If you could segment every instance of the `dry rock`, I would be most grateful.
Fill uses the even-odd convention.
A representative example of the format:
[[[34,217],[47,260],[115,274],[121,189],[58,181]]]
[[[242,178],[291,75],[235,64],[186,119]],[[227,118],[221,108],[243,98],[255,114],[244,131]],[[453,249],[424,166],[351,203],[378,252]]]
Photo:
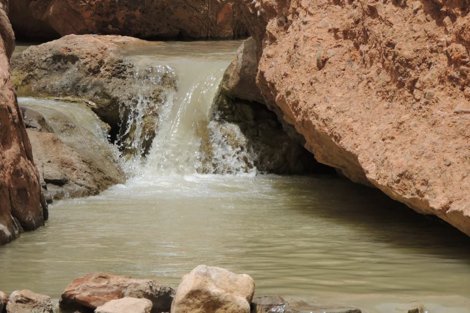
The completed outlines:
[[[172,313],[250,313],[250,303],[253,297],[255,288],[255,284],[252,278],[245,274],[238,275],[221,268],[200,265],[184,277],[177,290],[175,298],[171,308]]]
[[[468,68],[468,13],[466,0],[441,1],[422,10],[415,10],[410,6],[387,2],[375,6],[364,0],[347,2],[312,1],[261,0],[252,2],[242,1],[238,3],[261,54],[257,74],[257,84],[267,105],[278,109],[280,118],[292,125],[305,139],[307,148],[319,162],[333,167],[353,181],[376,187],[394,199],[404,203],[419,213],[436,215],[470,236],[470,122],[468,114],[453,111],[456,106],[469,101],[464,90],[470,83]],[[318,68],[316,55],[320,49],[326,52],[327,62]],[[326,16],[332,21],[331,27],[315,28]],[[450,28],[439,22],[448,18],[456,26]]]
[[[35,293],[31,291],[27,290],[22,290],[20,291],[14,291],[9,297],[9,301],[7,305],[7,313],[54,313],[53,304],[51,298],[47,296]]]
[[[17,238],[21,230],[33,230],[43,225],[47,212],[47,206],[42,195],[38,173],[34,163],[30,142],[27,136],[26,131],[16,100],[14,88],[10,78],[10,69],[9,60],[14,48],[14,35],[4,9],[0,8],[0,130],[0,245]]]
[[[230,2],[215,0],[162,0],[156,1],[134,0],[94,0],[81,4],[73,0],[15,0],[10,2],[10,15],[16,32],[20,36],[32,39],[36,38],[51,38],[59,35],[96,33],[97,34],[118,34],[146,38],[197,39],[220,38],[234,38],[244,35],[246,31],[239,14]]]
[[[174,295],[174,291],[172,288],[160,285],[156,281],[145,279],[135,279],[122,276],[100,273],[94,273],[76,279],[67,286],[61,297],[60,304],[61,309],[70,310],[83,308],[94,309],[103,305],[110,301],[128,297],[149,299],[153,304],[152,313],[169,312]]]
[[[151,301],[147,299],[141,299],[129,297],[123,297],[125,298],[110,301],[103,305],[96,308],[95,313],[130,313],[128,312],[137,313],[150,313],[153,305]]]

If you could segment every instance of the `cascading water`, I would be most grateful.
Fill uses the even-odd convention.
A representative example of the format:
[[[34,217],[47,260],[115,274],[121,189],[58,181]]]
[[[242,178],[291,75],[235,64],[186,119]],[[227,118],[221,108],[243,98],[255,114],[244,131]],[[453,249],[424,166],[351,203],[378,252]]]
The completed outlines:
[[[235,155],[237,154],[227,143],[229,135],[236,136],[236,130],[231,134],[211,128],[210,123],[211,108],[224,72],[232,58],[232,53],[208,56],[205,54],[187,58],[164,55],[155,55],[155,61],[164,64],[172,69],[175,73],[177,81],[177,90],[168,96],[166,100],[158,110],[159,116],[156,125],[156,135],[146,159],[140,163],[140,168],[136,169],[135,159],[128,166],[132,168],[132,174],[149,177],[162,176],[189,175],[197,173],[211,173],[218,169],[225,169],[216,172],[235,173],[253,173],[257,170],[253,167],[245,168]],[[139,105],[134,107],[132,116],[137,116],[136,121],[132,121],[132,125],[138,125],[141,121],[144,114],[143,110],[148,110],[149,104],[143,105]],[[135,64],[139,64],[143,68],[148,67],[148,56],[134,55],[130,57]],[[251,155],[247,154],[242,157],[249,162]],[[136,131],[141,135],[142,127],[138,127]]]

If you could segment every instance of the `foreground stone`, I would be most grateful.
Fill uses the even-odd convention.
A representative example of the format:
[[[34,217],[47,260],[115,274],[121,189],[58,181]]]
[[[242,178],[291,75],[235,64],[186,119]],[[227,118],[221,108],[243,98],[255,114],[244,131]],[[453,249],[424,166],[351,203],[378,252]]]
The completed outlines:
[[[57,199],[81,197],[97,194],[115,184],[125,182],[125,176],[119,165],[117,157],[118,151],[107,142],[107,126],[83,103],[50,101],[33,99],[29,100],[21,99],[20,105],[23,115],[40,175],[45,186],[46,198]],[[59,107],[68,107],[68,111],[60,111]],[[79,119],[73,119],[76,114]]]
[[[71,310],[83,308],[94,309],[103,305],[112,300],[120,299],[125,297],[140,298],[144,298],[150,300],[153,304],[152,313],[169,312],[174,295],[174,290],[169,287],[159,285],[156,281],[145,279],[135,279],[122,276],[101,273],[95,273],[78,278],[71,282],[66,288],[61,297],[60,304],[60,308],[67,310]]]
[[[171,308],[172,313],[236,313],[250,313],[250,303],[253,297],[255,288],[255,284],[252,278],[245,274],[238,275],[221,268],[200,265],[184,277],[177,290],[175,298]]]
[[[115,34],[126,35],[144,38],[199,39],[218,38],[235,38],[245,34],[245,29],[242,24],[238,13],[231,4],[224,1],[214,0],[162,0],[156,1],[134,0],[121,0],[117,2],[113,0],[97,0],[87,1],[85,5],[80,5],[74,0],[15,0],[10,2],[10,14],[16,33],[20,36],[32,39],[43,38],[49,38],[60,35],[93,33],[102,34]]]
[[[176,89],[176,78],[174,72],[168,67],[151,64],[137,63],[122,54],[128,46],[136,47],[140,45],[145,46],[147,42],[129,37],[113,36],[71,35],[37,46],[32,46],[13,58],[12,63],[14,80],[19,96],[44,96],[72,98],[87,103],[100,118],[112,127],[112,134],[126,156],[145,155],[148,151],[155,135],[159,109]]]
[[[0,245],[16,238],[22,230],[33,230],[43,225],[47,212],[47,206],[41,193],[38,171],[34,164],[31,147],[17,103],[14,88],[10,78],[10,69],[9,60],[14,50],[14,35],[2,4],[0,7],[0,129]]]
[[[103,305],[98,307],[95,311],[95,313],[130,313],[128,312],[137,313],[150,313],[153,305],[151,301],[147,299],[141,299],[129,297],[125,297],[121,299],[112,300]]]
[[[6,311],[6,307],[8,300],[8,295],[5,293],[1,291],[0,292],[0,313],[3,313],[5,309]]]
[[[27,290],[22,290],[20,291],[14,291],[9,297],[9,301],[7,305],[7,313],[54,313],[53,304],[51,298],[47,296],[35,293],[31,291]]]
[[[306,146],[319,162],[334,167],[353,181],[373,186],[422,214],[435,214],[470,236],[470,105],[469,72],[470,24],[466,1],[434,1],[427,6],[420,1],[402,3],[361,1],[341,2],[341,6],[329,1],[274,0],[238,1],[250,31],[256,40],[260,57],[257,75],[257,84],[267,105],[277,107],[285,121],[293,125],[306,141]]]

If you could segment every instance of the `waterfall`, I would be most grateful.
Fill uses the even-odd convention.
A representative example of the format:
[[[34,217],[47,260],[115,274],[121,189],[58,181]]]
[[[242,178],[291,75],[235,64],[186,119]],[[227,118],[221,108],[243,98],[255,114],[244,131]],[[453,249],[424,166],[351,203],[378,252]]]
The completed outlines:
[[[224,144],[227,140],[227,132],[217,132],[210,128],[211,109],[225,70],[229,63],[229,59],[198,57],[189,58],[167,58],[166,63],[175,71],[177,78],[177,90],[166,99],[159,111],[156,134],[146,160],[137,173],[138,175],[153,176],[191,175],[193,174],[219,172],[228,173],[249,172],[249,170],[236,163],[236,158],[225,157],[234,154],[230,145]],[[215,171],[220,168],[232,170]],[[133,169],[135,174],[135,163]]]

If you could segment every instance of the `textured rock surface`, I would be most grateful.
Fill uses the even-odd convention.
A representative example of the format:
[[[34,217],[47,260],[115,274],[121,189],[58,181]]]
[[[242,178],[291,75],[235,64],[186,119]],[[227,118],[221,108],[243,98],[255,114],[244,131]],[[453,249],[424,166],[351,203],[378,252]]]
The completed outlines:
[[[106,125],[83,103],[32,100],[21,100],[20,104],[38,169],[42,179],[48,188],[45,194],[54,199],[81,197],[97,194],[111,186],[125,181],[125,176],[118,163],[117,152],[108,142],[106,136],[107,132]]]
[[[256,42],[252,39],[247,39],[240,47],[234,60],[227,69],[222,80],[220,91],[212,108],[211,121],[209,125],[209,142],[207,147],[208,161],[206,165],[210,173],[230,173],[241,168],[246,172],[256,167],[259,172],[281,174],[305,174],[324,170],[307,150],[303,148],[304,139],[296,133],[293,127],[279,120],[276,114],[271,111],[262,104],[263,100],[255,81],[257,69],[257,51]],[[232,160],[225,163],[221,160]],[[236,165],[234,170],[230,165]]]
[[[96,33],[97,34],[117,34],[148,38],[160,37],[165,38],[197,39],[214,38],[233,38],[245,34],[245,29],[239,20],[238,12],[234,10],[232,4],[216,0],[162,0],[156,1],[134,0],[91,0],[84,3],[73,0],[15,0],[10,3],[10,14],[15,30],[19,36],[29,38],[45,38],[57,35]]]
[[[112,300],[120,299],[125,297],[140,298],[144,298],[150,300],[153,304],[152,313],[169,312],[174,293],[172,288],[159,285],[156,281],[145,279],[134,279],[126,277],[108,274],[89,274],[76,279],[67,286],[61,297],[60,305],[62,309],[68,309],[83,308],[94,309]]]
[[[418,212],[437,215],[470,236],[470,78],[468,50],[470,46],[470,20],[467,1],[352,1],[261,0],[240,2],[248,27],[262,49],[258,68],[257,83],[267,104],[280,108],[286,121],[294,125],[297,131],[305,137],[308,148],[320,162],[335,167],[351,180],[375,186],[393,198],[406,204]]]
[[[117,36],[71,35],[58,40],[37,46],[32,46],[12,59],[12,75],[19,95],[34,96],[72,97],[81,99],[89,104],[101,119],[111,125],[119,143],[122,147],[125,154],[134,155],[139,153],[146,154],[155,135],[159,109],[169,95],[175,91],[176,81],[174,72],[168,67],[149,64],[136,64],[120,53],[131,43],[133,47],[140,44],[145,46],[146,42],[134,38]]]
[[[16,100],[13,86],[10,80],[10,71],[9,60],[14,48],[14,36],[5,12],[0,7],[0,129],[0,245],[17,237],[22,228],[26,230],[32,230],[44,224],[44,217],[47,209],[41,193],[38,172],[34,165],[30,144]]]
[[[153,305],[151,301],[147,299],[141,299],[129,297],[125,297],[121,299],[112,300],[101,306],[96,308],[95,313],[127,313],[131,312],[136,313],[150,313]]]
[[[217,313],[250,313],[250,303],[253,297],[255,288],[255,284],[252,278],[245,274],[238,275],[221,268],[200,265],[184,277],[177,290],[171,309],[171,313]]]
[[[7,306],[7,313],[54,313],[52,299],[48,296],[38,294],[28,290],[22,290],[20,291],[15,291],[9,296],[9,300]]]

